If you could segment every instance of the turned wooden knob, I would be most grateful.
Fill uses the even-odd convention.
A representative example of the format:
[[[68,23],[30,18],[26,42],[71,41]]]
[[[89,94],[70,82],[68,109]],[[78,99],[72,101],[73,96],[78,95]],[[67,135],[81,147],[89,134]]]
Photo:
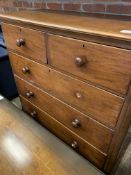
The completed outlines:
[[[16,41],[16,45],[19,47],[23,46],[24,44],[25,46],[25,41],[22,39],[17,39]]]
[[[75,129],[76,128],[80,127],[80,121],[78,119],[74,119],[76,120],[72,121],[72,125]]]
[[[34,95],[34,93],[30,91],[26,93],[26,97],[29,98],[33,97]]]
[[[73,141],[73,144],[72,142],[71,146],[73,149],[77,149],[78,148],[78,144],[77,141]]]
[[[83,57],[76,57],[75,60],[75,64],[79,67],[83,66],[86,62],[86,59]]]
[[[82,98],[82,94],[80,92],[76,92],[76,94],[75,94],[78,99],[81,99]]]
[[[22,68],[22,71],[24,74],[29,73],[29,68],[26,66]]]
[[[30,116],[34,117],[33,118],[37,116],[37,112],[35,111],[34,111],[30,113]]]

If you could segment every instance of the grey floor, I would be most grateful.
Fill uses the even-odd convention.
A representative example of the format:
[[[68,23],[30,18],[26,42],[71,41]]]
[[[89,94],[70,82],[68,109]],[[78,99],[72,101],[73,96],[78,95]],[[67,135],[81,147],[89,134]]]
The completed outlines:
[[[130,142],[129,146],[128,146],[126,151],[123,157],[118,169],[115,175],[131,175],[131,127],[130,127],[128,132],[130,136]]]
[[[116,174],[114,175],[131,175],[131,141],[123,157],[118,169],[117,170]],[[15,106],[16,106],[21,109],[21,104],[19,98],[16,98],[11,101]],[[129,134],[131,137],[131,126],[129,130]]]

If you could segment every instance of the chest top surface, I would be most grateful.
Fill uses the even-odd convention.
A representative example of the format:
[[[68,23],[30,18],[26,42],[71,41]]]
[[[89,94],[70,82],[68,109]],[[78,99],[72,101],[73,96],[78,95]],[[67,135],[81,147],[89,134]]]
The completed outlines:
[[[45,27],[67,31],[75,32],[80,33],[96,36],[99,36],[107,38],[114,38],[120,40],[129,41],[127,42],[131,41],[131,22],[128,20],[121,19],[117,19],[94,17],[82,16],[67,14],[52,13],[48,12],[28,11],[24,11],[22,12],[14,12],[6,14],[0,14],[0,19],[3,21],[8,22],[19,23],[23,25],[29,24],[33,26]]]

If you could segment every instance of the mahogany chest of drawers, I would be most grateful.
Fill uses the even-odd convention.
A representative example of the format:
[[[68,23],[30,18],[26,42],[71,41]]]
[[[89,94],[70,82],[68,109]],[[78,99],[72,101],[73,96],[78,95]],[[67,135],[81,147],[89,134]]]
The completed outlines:
[[[130,85],[131,75],[131,34],[124,30],[131,29],[131,22],[120,20],[99,18],[93,17],[78,16],[61,14],[56,14],[44,12],[20,12],[0,15],[2,22],[2,27],[7,47],[9,52],[10,60],[19,92],[23,110],[43,125],[68,144],[75,150],[85,157],[97,167],[110,175],[113,167],[117,160],[118,155],[131,120],[130,114],[131,110],[131,89]]]

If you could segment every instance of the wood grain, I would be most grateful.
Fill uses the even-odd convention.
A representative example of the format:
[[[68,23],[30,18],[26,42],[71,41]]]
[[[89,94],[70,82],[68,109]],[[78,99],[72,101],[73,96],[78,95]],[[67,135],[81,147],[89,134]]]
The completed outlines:
[[[109,146],[113,133],[113,131],[107,128],[94,120],[83,114],[78,111],[55,98],[43,91],[22,80],[17,77],[16,78],[16,82],[18,86],[19,93],[24,97],[30,101],[32,103],[48,113],[52,116],[57,120],[70,129],[70,130],[89,142],[91,144],[101,150],[101,151],[106,153],[108,150]],[[72,125],[72,121],[73,121],[77,118],[80,122],[80,127],[76,128],[75,129]],[[29,91],[31,91],[34,93],[34,97],[30,98],[27,98],[25,93]]]
[[[58,98],[78,109],[86,114],[90,114],[94,118],[108,126],[114,127],[115,126],[118,119],[119,113],[121,108],[123,104],[124,99],[112,94],[93,86],[79,80],[73,78],[55,70],[46,66],[36,63],[30,60],[15,54],[11,53],[10,54],[10,58],[14,73],[28,81],[45,90],[49,93]],[[24,74],[23,74],[21,70],[25,66],[29,67],[30,73]],[[79,99],[79,95],[81,96]]]
[[[22,174],[29,175],[43,175],[43,173],[47,175],[59,175],[57,174],[66,175],[78,175],[82,172],[83,175],[103,175],[102,171],[99,171],[91,164],[85,159],[76,152],[71,149],[46,129],[34,121],[26,114],[22,111],[17,108],[8,101],[4,99],[0,101],[0,174],[3,175],[24,175]],[[41,116],[46,119],[50,121],[50,116],[44,112],[40,111]],[[56,126],[60,124],[58,123]]]
[[[92,43],[74,39],[69,38],[55,35],[48,35],[48,54],[49,64],[54,67],[64,71],[68,72],[81,78],[105,87],[117,92],[117,93],[126,94],[127,90],[128,90],[131,74],[131,51],[126,50],[108,46]],[[80,57],[81,59],[85,59],[85,63],[81,66],[77,66],[75,62],[76,57],[77,58]]]
[[[45,34],[42,32],[37,31],[35,30],[29,29],[22,27],[12,25],[8,24],[4,24],[3,23],[2,28],[4,34],[4,38],[6,42],[8,49],[11,49],[20,53],[28,57],[41,63],[47,63],[46,56],[45,39]],[[16,44],[16,40],[18,39],[24,39],[25,43],[25,45],[20,47],[19,48]]]
[[[83,155],[87,158],[99,168],[102,168],[103,166],[104,160],[105,162],[106,155],[101,153],[89,144],[79,137],[73,133],[63,125],[57,121],[49,115],[43,111],[42,111],[38,108],[27,101],[28,100],[23,99],[23,109],[27,112],[29,113],[33,111],[31,110],[35,110],[36,111],[38,115],[37,114],[36,120],[37,120],[47,128],[51,131],[57,136],[66,142],[70,147],[74,140],[78,143],[78,148],[76,149],[75,150]]]
[[[130,58],[131,44],[131,35],[126,33],[122,33],[121,30],[131,30],[131,24],[129,19],[107,19],[103,18],[53,13],[34,12],[23,12],[4,14],[0,14],[0,18],[2,22],[8,49],[10,52],[10,60],[16,77],[20,77],[20,81],[16,78],[17,83],[21,93],[25,97],[25,90],[30,90],[34,91],[26,94],[29,98],[28,105],[24,107],[31,112],[33,107],[37,111],[41,117],[41,122],[51,129],[58,136],[64,140],[68,144],[73,143],[73,147],[77,147],[77,141],[80,146],[80,153],[108,174],[111,174],[113,167],[116,163],[119,152],[130,123],[131,102],[131,87],[130,83],[131,73],[131,63]],[[25,44],[19,49],[14,46],[14,39],[16,40],[18,35],[24,39],[25,35],[28,40],[28,49]],[[74,57],[78,56],[77,63],[78,65],[81,57],[86,61],[85,67],[74,67]],[[75,128],[70,125],[75,119],[79,119],[80,123],[82,123],[81,127]],[[27,83],[30,88],[26,89]],[[46,118],[44,122],[43,116]],[[48,64],[43,65],[44,62]]]
[[[116,130],[113,137],[108,154],[108,157],[105,164],[105,171],[108,172],[112,172],[112,170],[119,154],[121,150],[122,144],[126,136],[131,123],[131,86],[130,86],[127,97],[126,96],[125,102],[122,109],[119,120],[116,127]]]
[[[118,39],[127,40],[131,41],[131,36],[127,34],[124,34],[120,33],[121,30],[126,29],[130,30],[131,27],[130,20],[129,21],[110,19],[105,19],[101,18],[84,16],[72,15],[61,14],[57,13],[52,13],[54,14],[47,12],[49,13],[30,11],[25,11],[23,12],[17,12],[6,14],[1,14],[0,16],[1,20],[3,20],[13,22],[15,21],[16,22],[22,23],[23,25],[28,24],[37,26],[46,27],[68,31],[73,31],[79,33],[84,33],[92,35],[101,36],[103,36],[107,38],[114,38]],[[53,19],[52,17],[53,15]],[[116,24],[117,22],[117,26]]]

